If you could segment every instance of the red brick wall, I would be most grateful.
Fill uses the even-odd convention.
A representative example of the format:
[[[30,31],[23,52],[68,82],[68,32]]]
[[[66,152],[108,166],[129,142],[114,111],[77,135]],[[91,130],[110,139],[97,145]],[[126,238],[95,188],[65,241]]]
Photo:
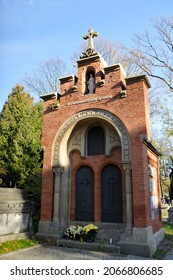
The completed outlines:
[[[151,220],[148,200],[149,198],[148,189],[148,160],[146,147],[142,143],[140,139],[140,134],[150,135],[148,96],[147,90],[148,86],[147,80],[142,76],[132,79],[125,79],[124,74],[119,67],[108,69],[105,75],[105,85],[101,87],[98,85],[101,78],[100,70],[103,70],[103,65],[97,58],[96,61],[84,62],[79,62],[78,75],[78,90],[74,92],[72,88],[75,82],[72,78],[66,80],[66,82],[62,81],[61,86],[61,98],[59,110],[51,111],[49,107],[52,102],[53,104],[54,99],[48,100],[44,102],[43,132],[42,133],[42,145],[45,149],[44,158],[43,174],[42,199],[41,220],[51,220],[52,216],[53,185],[52,164],[53,143],[56,135],[64,123],[74,114],[83,110],[96,108],[108,111],[114,114],[123,122],[127,129],[129,134],[131,145],[132,169],[133,200],[134,212],[134,225],[137,227],[145,227],[151,224]],[[74,200],[75,187],[74,180],[77,168],[85,162],[93,167],[95,174],[95,208],[99,209],[95,213],[95,221],[100,221],[100,190],[99,183],[97,179],[101,165],[111,162],[119,166],[123,175],[122,162],[120,154],[118,154],[118,163],[117,160],[117,155],[108,159],[103,156],[99,156],[99,162],[96,156],[97,165],[92,163],[93,157],[81,160],[78,154],[74,151],[73,156],[72,187],[71,218],[74,219],[75,199]],[[83,79],[87,70],[91,66],[95,68],[96,87],[95,94],[85,95],[85,87]],[[120,92],[122,89],[122,83],[126,88],[127,98],[120,98]],[[153,227],[157,227],[155,222]]]

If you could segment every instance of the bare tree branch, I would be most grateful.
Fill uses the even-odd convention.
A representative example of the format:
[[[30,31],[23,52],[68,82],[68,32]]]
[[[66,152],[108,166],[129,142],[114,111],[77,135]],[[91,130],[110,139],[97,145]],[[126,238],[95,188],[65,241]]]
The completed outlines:
[[[135,34],[134,37],[134,42],[137,46],[135,48],[127,50],[129,54],[132,63],[136,64],[140,69],[148,75],[160,81],[167,86],[170,91],[173,91],[173,17],[165,18],[167,17],[161,17],[155,22],[154,27],[156,32],[154,37],[147,30],[143,35]]]
[[[38,67],[38,69],[31,74],[25,74],[22,80],[23,83],[27,90],[38,95],[38,96],[43,95],[49,92],[57,92],[59,88],[59,78],[63,76],[64,75],[66,70],[66,66],[64,62],[59,58],[53,58],[49,60],[41,63]]]

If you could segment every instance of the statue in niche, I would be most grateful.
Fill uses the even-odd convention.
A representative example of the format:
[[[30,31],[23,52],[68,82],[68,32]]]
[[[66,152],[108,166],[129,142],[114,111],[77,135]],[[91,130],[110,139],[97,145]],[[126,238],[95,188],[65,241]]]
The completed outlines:
[[[90,74],[89,80],[87,82],[88,91],[90,91],[87,93],[92,94],[93,94],[95,89],[95,82],[94,78],[92,74]]]

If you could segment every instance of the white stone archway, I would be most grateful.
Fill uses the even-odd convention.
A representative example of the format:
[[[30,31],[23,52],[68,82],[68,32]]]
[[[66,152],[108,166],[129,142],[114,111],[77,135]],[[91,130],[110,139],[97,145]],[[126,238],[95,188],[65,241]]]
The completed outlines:
[[[131,163],[130,141],[128,133],[126,128],[122,121],[117,117],[113,114],[107,111],[99,109],[88,109],[75,114],[68,120],[63,125],[57,133],[54,143],[53,148],[52,166],[54,167],[59,166],[64,166],[68,165],[67,144],[67,142],[73,129],[77,123],[81,120],[83,120],[89,118],[102,119],[106,121],[112,125],[115,129],[120,137],[122,149],[122,162],[125,163]]]

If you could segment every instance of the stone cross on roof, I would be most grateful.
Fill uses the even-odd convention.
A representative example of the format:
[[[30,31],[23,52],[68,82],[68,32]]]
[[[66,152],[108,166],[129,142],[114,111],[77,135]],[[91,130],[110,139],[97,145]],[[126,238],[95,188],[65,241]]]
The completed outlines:
[[[98,36],[99,33],[94,31],[93,27],[92,29],[91,27],[88,31],[88,34],[84,35],[83,38],[84,39],[86,40],[89,39],[88,41],[88,45],[87,49],[94,49],[93,44],[93,38]]]
[[[96,50],[94,49],[93,42],[93,38],[98,36],[99,33],[94,31],[93,27],[92,29],[91,27],[88,31],[88,34],[84,35],[83,38],[83,39],[87,40],[88,38],[88,44],[87,48],[85,52],[83,52],[83,56],[80,57],[83,58],[91,56],[97,54]]]

